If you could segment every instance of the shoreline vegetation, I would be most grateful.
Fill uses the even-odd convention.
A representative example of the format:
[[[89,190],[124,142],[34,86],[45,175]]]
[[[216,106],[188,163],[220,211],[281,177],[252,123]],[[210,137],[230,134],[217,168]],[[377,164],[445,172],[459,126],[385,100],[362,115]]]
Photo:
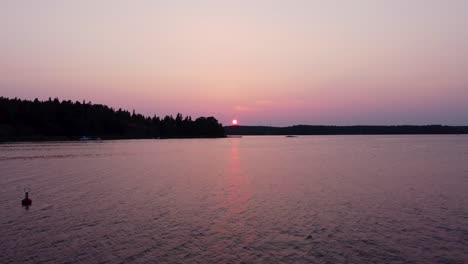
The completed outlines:
[[[108,106],[86,102],[61,101],[57,98],[39,102],[38,98],[33,101],[0,97],[0,142],[39,141],[54,141],[84,140],[146,139],[193,138],[222,138],[227,136],[262,135],[413,135],[446,134],[468,134],[468,126],[450,126],[436,125],[414,126],[409,125],[393,126],[338,126],[298,125],[286,127],[256,126],[223,126],[213,117],[200,117],[194,120],[189,116],[185,117],[178,113],[174,119],[173,115],[162,118],[156,116],[150,117],[120,109],[116,110]]]
[[[238,136],[249,135],[420,135],[443,134],[468,134],[468,126],[450,126],[436,125],[414,126],[409,125],[389,126],[331,126],[309,125],[295,125],[297,126],[281,127],[259,126],[228,126],[224,127],[227,135],[234,135]]]
[[[57,98],[39,102],[38,98],[33,101],[0,97],[0,142],[15,141],[47,141],[70,140],[117,139],[192,138],[221,138],[226,136],[223,126],[213,117],[199,117],[194,120],[189,116],[185,117],[179,114],[162,118],[156,116],[150,117],[120,109],[116,110],[108,106],[86,102],[61,101]]]

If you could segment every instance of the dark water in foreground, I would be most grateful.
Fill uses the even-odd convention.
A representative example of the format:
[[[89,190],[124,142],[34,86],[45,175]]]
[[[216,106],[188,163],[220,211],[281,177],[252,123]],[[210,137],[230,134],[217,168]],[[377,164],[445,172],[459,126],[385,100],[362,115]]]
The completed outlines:
[[[249,137],[229,139],[154,140],[100,142],[2,144],[0,150],[0,263],[234,263],[468,263],[468,136],[312,136],[295,138],[275,137]],[[24,186],[30,186],[33,205],[27,211],[20,206]]]

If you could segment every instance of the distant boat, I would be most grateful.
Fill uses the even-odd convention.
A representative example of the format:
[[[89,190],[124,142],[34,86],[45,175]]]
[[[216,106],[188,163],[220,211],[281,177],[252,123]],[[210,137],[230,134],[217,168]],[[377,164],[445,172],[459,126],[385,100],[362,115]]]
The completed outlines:
[[[298,136],[292,135],[288,135],[285,137],[290,138],[296,137]]]

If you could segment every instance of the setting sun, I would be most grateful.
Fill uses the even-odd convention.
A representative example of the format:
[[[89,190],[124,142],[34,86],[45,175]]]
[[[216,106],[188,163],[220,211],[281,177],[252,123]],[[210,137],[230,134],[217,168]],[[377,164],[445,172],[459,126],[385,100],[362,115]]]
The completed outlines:
[[[233,119],[232,121],[232,125],[238,125],[238,123],[237,119]]]

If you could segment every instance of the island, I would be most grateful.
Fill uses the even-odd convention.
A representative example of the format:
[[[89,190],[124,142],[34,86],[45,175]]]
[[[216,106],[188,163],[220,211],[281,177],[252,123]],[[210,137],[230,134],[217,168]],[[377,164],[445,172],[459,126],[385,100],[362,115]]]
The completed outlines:
[[[422,134],[468,134],[468,126],[454,126],[432,125],[419,126],[407,125],[385,126],[366,126],[362,125],[358,126],[332,126],[310,125],[296,125],[294,126],[282,127],[260,126],[228,126],[224,127],[227,135],[310,135],[389,135]]]

